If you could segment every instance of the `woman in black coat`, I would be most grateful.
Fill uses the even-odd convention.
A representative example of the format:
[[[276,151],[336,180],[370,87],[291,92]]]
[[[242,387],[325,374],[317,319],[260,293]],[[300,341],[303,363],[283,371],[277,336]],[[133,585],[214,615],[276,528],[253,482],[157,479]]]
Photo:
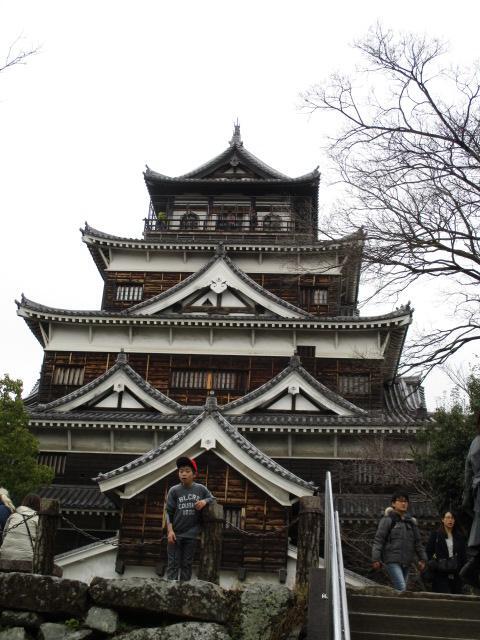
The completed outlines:
[[[432,532],[426,547],[427,556],[432,563],[429,562],[429,571],[432,577],[432,588],[434,592],[441,593],[448,593],[457,594],[462,593],[462,582],[458,572],[466,562],[467,558],[466,553],[466,543],[465,539],[455,527],[455,518],[452,512],[446,510],[441,518],[442,524],[438,530]],[[456,558],[456,569],[449,572],[445,571],[443,565],[448,558]],[[449,562],[455,562],[454,559]]]

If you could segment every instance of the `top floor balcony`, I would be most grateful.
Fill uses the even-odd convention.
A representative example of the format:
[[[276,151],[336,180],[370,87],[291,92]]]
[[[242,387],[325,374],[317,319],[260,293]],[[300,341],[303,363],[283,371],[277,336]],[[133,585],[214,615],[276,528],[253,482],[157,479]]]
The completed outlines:
[[[233,204],[202,204],[193,205],[176,204],[163,211],[150,204],[149,215],[145,220],[144,235],[149,238],[168,239],[187,239],[191,241],[214,240],[273,242],[287,243],[310,237],[312,232],[309,215],[306,219],[293,210],[291,206],[279,203],[271,203],[256,207],[249,204],[237,203]]]

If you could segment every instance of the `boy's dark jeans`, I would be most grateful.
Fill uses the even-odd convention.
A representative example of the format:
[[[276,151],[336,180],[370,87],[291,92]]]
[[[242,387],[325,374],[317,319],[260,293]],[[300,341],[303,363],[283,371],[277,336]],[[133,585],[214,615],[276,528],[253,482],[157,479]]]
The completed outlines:
[[[167,579],[174,580],[179,579],[183,581],[187,581],[191,579],[192,571],[192,566],[197,543],[197,539],[191,538],[186,538],[176,537],[176,543],[167,543]]]

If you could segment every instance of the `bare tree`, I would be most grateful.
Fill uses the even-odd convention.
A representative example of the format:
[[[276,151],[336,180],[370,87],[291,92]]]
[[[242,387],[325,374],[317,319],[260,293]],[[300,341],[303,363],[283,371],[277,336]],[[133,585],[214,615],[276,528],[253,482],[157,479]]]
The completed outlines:
[[[346,200],[325,225],[332,234],[346,234],[360,228],[365,232],[364,265],[377,294],[398,295],[409,285],[418,281],[441,279],[448,295],[448,307],[455,319],[451,326],[435,329],[407,347],[405,371],[418,366],[426,373],[465,345],[480,339],[479,287],[480,279],[480,75],[478,67],[467,70],[451,69],[441,65],[445,48],[440,42],[410,35],[399,37],[377,25],[364,40],[355,45],[367,62],[356,77],[357,87],[351,78],[336,74],[325,84],[311,89],[304,95],[307,108],[339,116],[344,128],[330,141],[329,151],[338,169],[341,182],[348,188]]]

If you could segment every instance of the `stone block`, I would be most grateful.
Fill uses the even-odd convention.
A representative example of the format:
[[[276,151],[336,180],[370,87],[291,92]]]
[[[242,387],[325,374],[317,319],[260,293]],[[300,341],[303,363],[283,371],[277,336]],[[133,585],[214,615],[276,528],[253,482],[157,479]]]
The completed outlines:
[[[13,627],[0,632],[0,640],[28,640],[29,636],[26,630],[22,627]]]
[[[85,622],[85,626],[108,634],[113,634],[117,631],[118,621],[118,613],[112,609],[102,608],[94,606],[89,609]]]
[[[0,609],[10,609],[30,611],[39,613],[48,612],[69,616],[83,616],[87,609],[87,599],[88,585],[79,581],[62,579],[44,575],[17,573],[0,573]]]
[[[159,628],[137,629],[122,635],[115,637],[115,640],[231,640],[231,637],[223,626],[213,623],[191,622],[183,622]]]
[[[8,627],[23,627],[29,629],[38,629],[44,620],[40,615],[34,612],[23,611],[3,610],[0,615],[0,625]]]
[[[93,635],[92,629],[83,629],[73,630],[64,624],[58,623],[48,623],[41,624],[39,636],[39,640],[85,640]]]
[[[188,582],[182,582],[170,581],[159,578],[138,578],[114,579],[94,578],[89,589],[89,594],[92,600],[96,605],[131,611],[173,615],[177,617],[195,620],[223,623],[227,621],[229,616],[229,602],[226,594],[222,588],[212,583],[197,580]]]
[[[287,621],[288,615],[294,604],[294,595],[285,585],[261,584],[249,584],[242,588],[238,595],[238,602],[236,618],[232,623],[242,640],[270,640],[270,638],[279,637],[279,627]]]

